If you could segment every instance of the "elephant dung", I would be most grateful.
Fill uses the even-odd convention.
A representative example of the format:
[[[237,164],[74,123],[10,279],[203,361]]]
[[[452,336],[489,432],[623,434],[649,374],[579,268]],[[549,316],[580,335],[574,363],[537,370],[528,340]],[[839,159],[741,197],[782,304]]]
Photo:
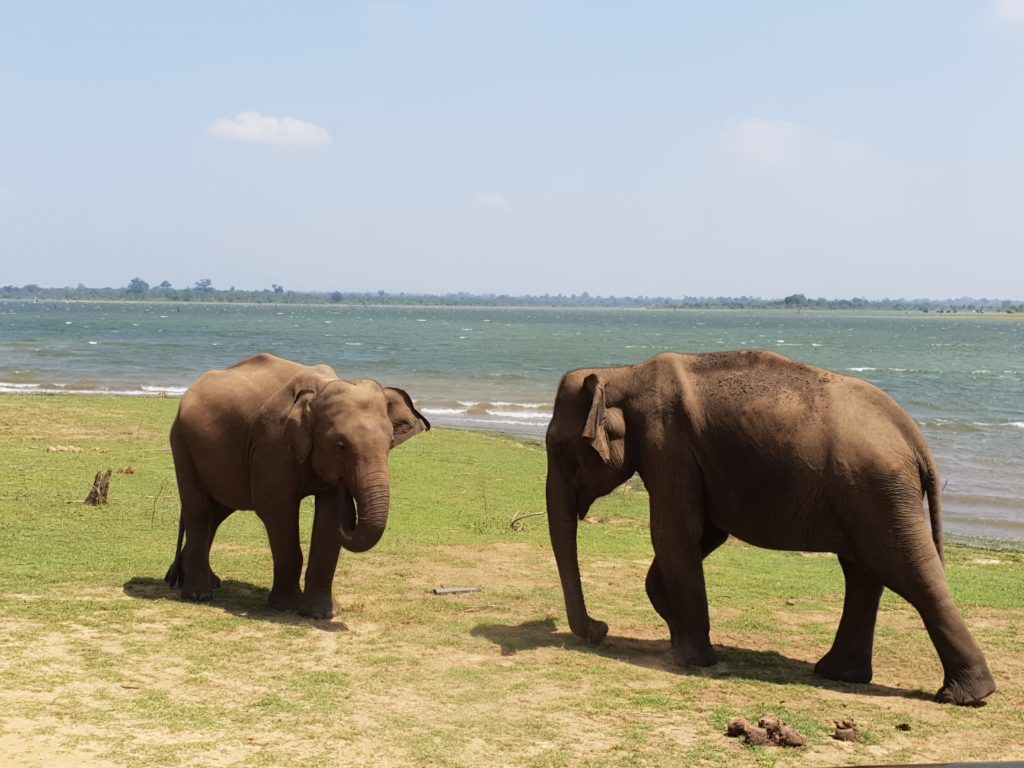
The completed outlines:
[[[801,747],[806,745],[806,738],[790,725],[771,715],[761,718],[756,726],[751,724],[743,718],[734,718],[728,724],[726,733],[730,736],[742,736],[746,745],[750,746],[761,746],[771,744],[786,747]]]
[[[750,726],[749,722],[744,718],[732,718],[727,725],[727,735],[731,737],[735,737],[743,735]]]
[[[833,721],[835,725],[834,739],[842,741],[854,741],[858,740],[860,736],[860,732],[853,717],[847,717],[840,721]]]

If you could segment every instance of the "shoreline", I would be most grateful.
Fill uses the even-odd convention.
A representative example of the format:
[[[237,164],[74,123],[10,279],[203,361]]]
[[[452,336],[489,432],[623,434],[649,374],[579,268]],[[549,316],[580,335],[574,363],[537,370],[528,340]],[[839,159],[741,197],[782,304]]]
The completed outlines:
[[[599,312],[605,311],[679,313],[745,313],[766,312],[774,314],[795,315],[806,314],[844,316],[898,317],[990,319],[1024,321],[1024,313],[998,309],[932,309],[871,307],[788,307],[769,304],[749,306],[716,305],[700,306],[691,305],[635,306],[613,304],[607,305],[468,303],[382,302],[312,302],[306,301],[284,302],[272,301],[184,300],[164,298],[44,298],[32,300],[26,298],[0,297],[0,306],[17,304],[42,305],[102,305],[174,307],[211,306],[281,309],[289,307],[310,308],[431,310],[489,310]]]
[[[434,429],[483,434],[536,445],[543,449],[546,426],[542,429],[535,424],[488,423],[479,419],[454,418],[448,415],[433,415],[427,415]],[[144,391],[134,392],[61,391],[46,390],[42,391],[0,391],[0,398],[76,398],[104,400],[111,399],[173,401],[180,399],[180,394],[169,394]],[[948,512],[946,518],[947,525],[944,534],[945,542],[950,545],[970,547],[992,551],[1024,552],[1024,536],[1018,537],[1007,536],[1003,537],[958,532],[948,530]]]

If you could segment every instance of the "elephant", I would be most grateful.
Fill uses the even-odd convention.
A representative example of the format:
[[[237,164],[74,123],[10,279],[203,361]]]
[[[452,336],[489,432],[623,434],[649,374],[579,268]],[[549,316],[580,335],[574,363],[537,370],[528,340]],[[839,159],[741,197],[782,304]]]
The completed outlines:
[[[673,662],[685,666],[715,665],[702,560],[732,535],[754,546],[782,550],[836,553],[845,578],[845,600],[833,646],[816,664],[815,673],[832,680],[870,683],[874,629],[881,595],[886,586],[907,600],[919,612],[943,666],[944,680],[935,700],[962,705],[975,705],[996,689],[986,661],[953,601],[945,578],[939,476],[931,450],[916,422],[887,394],[867,381],[802,364],[770,351],[749,350],[696,354],[665,353],[637,365],[572,370],[561,379],[547,434],[546,506],[549,531],[572,633],[596,645],[604,640],[609,626],[589,616],[580,582],[576,529],[594,502],[638,473],[649,494],[650,533],[654,554],[644,585],[653,607],[669,626]]]
[[[328,365],[306,366],[264,352],[223,370],[207,372],[183,396],[169,435],[181,504],[176,556],[164,579],[170,587],[180,585],[182,599],[208,601],[221,580],[211,571],[209,552],[218,526],[235,510],[254,510],[266,528],[273,559],[273,585],[269,595],[269,606],[327,620],[335,614],[332,584],[341,548],[363,553],[376,545],[384,533],[390,506],[389,450],[430,427],[405,391],[369,380],[345,381]],[[299,540],[299,502],[311,494],[316,502],[304,591],[299,588],[303,558]]]

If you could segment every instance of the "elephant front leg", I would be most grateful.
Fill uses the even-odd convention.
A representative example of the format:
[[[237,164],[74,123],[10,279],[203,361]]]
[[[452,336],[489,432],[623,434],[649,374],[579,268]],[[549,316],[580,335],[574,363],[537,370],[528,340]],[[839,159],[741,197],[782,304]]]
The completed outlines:
[[[657,501],[652,497],[652,538],[655,554],[655,563],[660,580],[650,572],[648,576],[648,593],[660,614],[665,617],[670,629],[673,661],[684,666],[711,666],[718,661],[710,642],[710,624],[701,552],[701,531],[690,530],[692,526],[657,509]]]
[[[302,554],[299,541],[298,510],[298,501],[257,510],[257,514],[265,525],[272,553],[274,578],[268,601],[270,607],[279,610],[295,610],[299,605],[301,594],[299,583],[302,565]]]
[[[305,588],[299,604],[299,615],[320,619],[330,619],[337,613],[337,605],[332,594],[332,586],[341,547],[340,525],[344,521],[348,529],[354,528],[355,510],[352,498],[344,488],[317,495],[315,501],[315,511],[309,558],[305,579]]]
[[[842,615],[832,648],[815,666],[815,673],[829,679],[854,683],[869,683],[873,677],[872,663],[873,639],[879,604],[883,589],[882,584],[868,575],[864,570],[845,558],[839,557],[845,578],[846,590]]]
[[[657,557],[652,562],[647,575],[645,585],[647,593],[652,605],[660,616],[664,619],[672,634],[671,607],[669,599],[659,567]],[[721,545],[728,538],[728,534],[705,520],[704,528],[701,538],[701,559],[705,558]],[[672,633],[673,646],[676,640]]]

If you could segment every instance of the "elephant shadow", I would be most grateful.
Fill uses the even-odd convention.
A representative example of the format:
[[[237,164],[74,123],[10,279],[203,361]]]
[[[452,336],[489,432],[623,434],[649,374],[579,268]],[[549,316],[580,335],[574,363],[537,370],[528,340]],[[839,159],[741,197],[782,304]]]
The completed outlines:
[[[215,592],[214,600],[201,605],[208,609],[213,608],[238,617],[277,624],[312,627],[330,633],[347,631],[348,627],[342,622],[335,620],[319,620],[300,616],[295,613],[272,609],[267,604],[269,589],[248,582],[226,579]],[[182,602],[178,589],[168,587],[162,579],[135,576],[128,580],[123,587],[125,595],[133,599]],[[193,604],[198,608],[201,604]]]
[[[931,701],[933,697],[922,690],[905,690],[877,684],[855,684],[829,680],[814,673],[814,664],[786,656],[775,651],[753,650],[718,644],[714,644],[719,660],[715,666],[704,668],[686,668],[675,665],[670,658],[669,640],[650,640],[609,635],[600,646],[591,646],[569,632],[556,630],[555,619],[549,618],[524,622],[517,625],[479,624],[470,631],[473,636],[485,638],[501,648],[501,656],[512,656],[522,651],[556,647],[578,652],[593,653],[605,658],[677,675],[696,676],[717,680],[738,679],[772,683],[806,685],[840,692]]]

